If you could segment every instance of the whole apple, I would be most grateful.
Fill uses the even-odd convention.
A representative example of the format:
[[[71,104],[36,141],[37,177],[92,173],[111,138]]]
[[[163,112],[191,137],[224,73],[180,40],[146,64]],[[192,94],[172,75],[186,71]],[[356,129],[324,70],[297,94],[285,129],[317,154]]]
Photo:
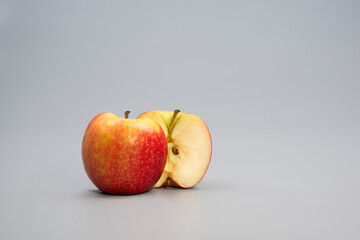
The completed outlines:
[[[128,119],[129,110],[127,111],[124,118],[120,118],[111,113],[102,113],[96,116],[89,124],[85,132],[82,144],[82,158],[84,167],[88,176],[97,188],[106,193],[113,194],[135,194],[145,192],[152,188],[159,179],[164,169],[166,163],[168,147],[166,137],[162,129],[159,124],[152,120],[147,118],[139,119]]]

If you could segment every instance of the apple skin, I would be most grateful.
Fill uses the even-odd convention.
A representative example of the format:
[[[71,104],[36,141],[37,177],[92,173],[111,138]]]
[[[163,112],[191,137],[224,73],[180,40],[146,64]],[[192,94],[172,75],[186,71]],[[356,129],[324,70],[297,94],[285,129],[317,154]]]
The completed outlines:
[[[82,158],[84,167],[87,174],[90,179],[97,188],[106,193],[113,194],[136,194],[148,191],[152,188],[159,179],[164,169],[166,163],[168,150],[166,137],[160,125],[151,119],[130,119],[120,118],[111,113],[101,113],[94,118],[88,126],[85,132],[82,144]]]

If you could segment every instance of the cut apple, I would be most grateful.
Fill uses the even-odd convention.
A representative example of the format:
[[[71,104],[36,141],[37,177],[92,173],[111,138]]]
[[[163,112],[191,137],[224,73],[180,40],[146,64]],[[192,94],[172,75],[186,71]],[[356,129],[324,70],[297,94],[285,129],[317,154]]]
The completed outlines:
[[[138,118],[149,118],[157,122],[162,128],[167,138],[168,144],[168,153],[167,162],[161,177],[155,185],[155,187],[165,187],[169,186],[187,188],[192,187],[199,183],[205,174],[210,163],[212,151],[212,143],[210,134],[208,128],[201,118],[191,114],[181,113],[178,109],[173,112],[167,111],[156,111],[146,112],[140,115]]]

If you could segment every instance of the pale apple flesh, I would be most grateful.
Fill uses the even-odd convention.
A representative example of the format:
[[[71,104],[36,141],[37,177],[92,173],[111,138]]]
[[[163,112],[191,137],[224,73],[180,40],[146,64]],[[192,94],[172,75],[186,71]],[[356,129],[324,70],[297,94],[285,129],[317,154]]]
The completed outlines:
[[[193,187],[201,181],[206,172],[210,162],[212,151],[212,143],[210,134],[208,128],[201,118],[191,114],[182,113],[178,113],[173,120],[174,112],[166,111],[153,111],[141,114],[138,118],[149,118],[157,122],[162,128],[167,138],[168,144],[168,155],[166,164],[163,172],[155,187],[160,187],[169,186],[187,188]]]

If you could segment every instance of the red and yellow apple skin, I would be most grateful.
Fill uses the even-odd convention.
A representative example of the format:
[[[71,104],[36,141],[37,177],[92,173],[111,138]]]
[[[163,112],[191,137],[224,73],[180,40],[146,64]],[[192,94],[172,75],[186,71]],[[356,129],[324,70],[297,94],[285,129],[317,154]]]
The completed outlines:
[[[141,119],[130,119],[120,118],[111,113],[101,113],[94,118],[87,127],[82,144],[82,157],[85,170],[88,176],[97,188],[106,193],[113,194],[138,194],[150,190],[159,179],[164,169],[166,163],[168,150],[166,137],[159,124],[152,120],[147,118]]]

